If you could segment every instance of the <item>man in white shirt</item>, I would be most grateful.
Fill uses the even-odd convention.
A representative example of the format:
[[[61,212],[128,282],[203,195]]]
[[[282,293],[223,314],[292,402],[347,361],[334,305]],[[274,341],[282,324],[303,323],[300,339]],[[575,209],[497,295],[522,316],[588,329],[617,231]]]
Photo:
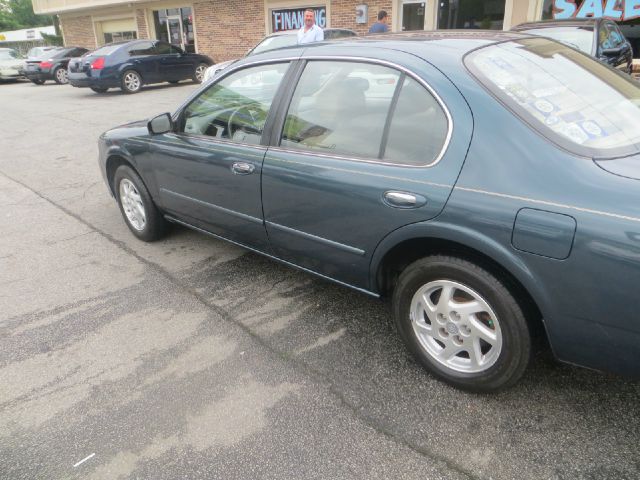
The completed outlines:
[[[304,21],[305,25],[298,31],[297,36],[298,44],[304,44],[313,42],[324,41],[324,34],[322,29],[315,24],[315,11],[308,9],[304,13]]]

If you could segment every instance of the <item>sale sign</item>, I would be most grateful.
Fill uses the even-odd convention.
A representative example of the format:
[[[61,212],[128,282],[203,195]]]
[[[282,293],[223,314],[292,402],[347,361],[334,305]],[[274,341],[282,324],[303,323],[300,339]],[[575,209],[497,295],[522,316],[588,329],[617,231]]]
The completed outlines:
[[[553,5],[553,18],[558,19],[581,18],[600,18],[605,17],[617,21],[628,20],[640,17],[640,0],[584,0],[578,5],[575,0],[554,0]]]

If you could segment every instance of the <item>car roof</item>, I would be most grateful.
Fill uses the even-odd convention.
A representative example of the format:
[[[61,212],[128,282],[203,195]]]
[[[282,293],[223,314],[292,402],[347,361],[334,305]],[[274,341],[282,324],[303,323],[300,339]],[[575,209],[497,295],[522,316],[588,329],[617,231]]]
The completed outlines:
[[[291,35],[296,35],[299,30],[297,29],[288,30],[272,33],[263,38]],[[323,31],[326,32],[352,32],[355,36],[358,33],[350,29],[342,28],[324,28]]]
[[[582,19],[571,18],[567,19],[559,19],[543,20],[523,23],[512,27],[511,31],[517,31],[538,28],[565,27],[586,27],[584,26],[592,27],[605,20],[601,18],[586,18]]]

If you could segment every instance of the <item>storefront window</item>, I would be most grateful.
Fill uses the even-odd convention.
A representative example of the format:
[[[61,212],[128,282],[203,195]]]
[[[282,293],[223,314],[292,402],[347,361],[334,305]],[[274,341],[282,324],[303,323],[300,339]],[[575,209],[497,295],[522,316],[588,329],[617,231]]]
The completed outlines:
[[[409,0],[404,0],[402,4],[402,31],[424,30],[425,10],[425,2],[420,2]]]
[[[123,32],[116,32],[104,33],[104,39],[106,44],[110,43],[123,41],[134,40],[137,38],[137,32],[133,31],[125,31]]]
[[[505,0],[439,0],[438,27],[441,29],[485,29],[502,30],[505,11]]]
[[[180,8],[157,10],[153,12],[156,35],[157,39],[174,45],[181,48],[186,51],[191,53],[195,53],[195,38],[193,26],[192,8],[188,7]]]

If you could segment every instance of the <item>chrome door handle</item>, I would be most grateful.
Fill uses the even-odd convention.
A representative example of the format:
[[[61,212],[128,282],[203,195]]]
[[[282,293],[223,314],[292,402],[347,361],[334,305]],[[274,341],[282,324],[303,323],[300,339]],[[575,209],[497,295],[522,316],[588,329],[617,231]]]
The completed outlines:
[[[242,162],[236,162],[232,164],[231,169],[234,174],[243,175],[247,175],[253,173],[255,169],[255,165],[250,163]]]
[[[427,203],[427,199],[420,195],[408,192],[394,191],[388,191],[383,194],[383,202],[391,207],[398,208],[403,208],[407,209],[412,208],[419,208]]]

